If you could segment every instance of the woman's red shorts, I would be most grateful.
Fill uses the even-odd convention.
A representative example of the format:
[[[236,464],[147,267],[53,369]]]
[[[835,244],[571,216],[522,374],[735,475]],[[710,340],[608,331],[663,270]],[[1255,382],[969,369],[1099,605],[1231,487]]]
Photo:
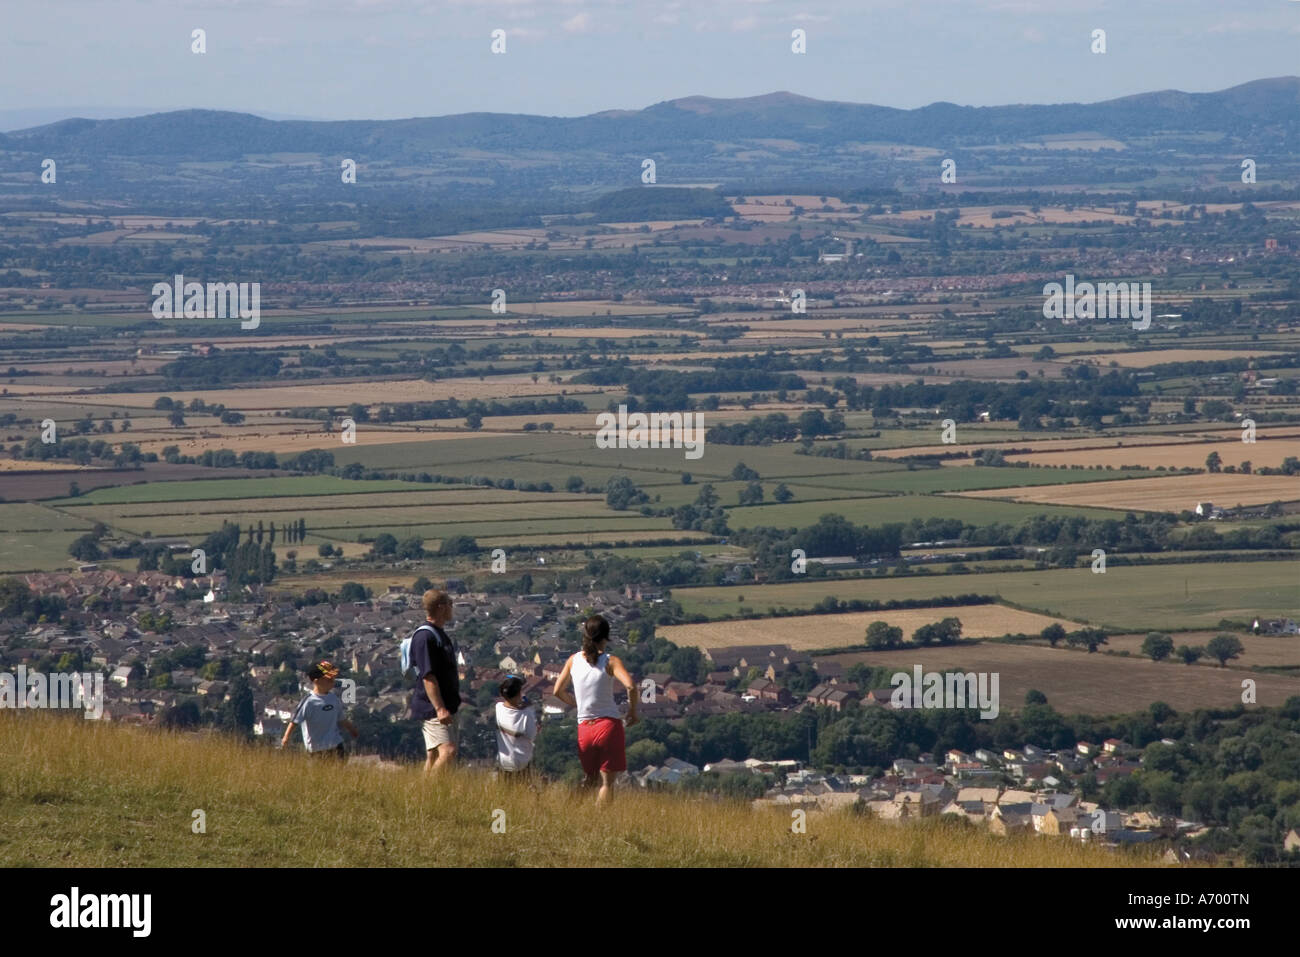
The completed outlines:
[[[599,718],[580,722],[578,726],[578,747],[580,760],[584,771],[587,775],[593,775],[600,771],[621,772],[626,770],[624,725],[622,720],[611,718]]]

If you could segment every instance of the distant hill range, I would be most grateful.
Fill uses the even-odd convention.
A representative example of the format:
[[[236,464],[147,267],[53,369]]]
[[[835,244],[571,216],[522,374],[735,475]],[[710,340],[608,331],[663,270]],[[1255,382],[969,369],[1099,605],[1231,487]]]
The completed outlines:
[[[163,155],[202,159],[234,159],[251,152],[367,153],[375,158],[394,158],[411,149],[485,148],[505,151],[560,146],[601,151],[646,151],[685,141],[741,139],[784,139],[826,145],[865,141],[917,145],[992,143],[1086,131],[1120,139],[1179,131],[1239,138],[1294,136],[1300,127],[1300,76],[1255,81],[1214,93],[1153,92],[1090,104],[965,107],[942,102],[911,110],[872,105],[818,100],[783,92],[731,100],[696,96],[662,102],[638,111],[610,111],[572,118],[486,113],[394,120],[318,121],[271,120],[245,113],[187,110],[118,119],[70,119],[0,135],[0,147],[35,152],[67,150],[134,156]]]
[[[894,155],[888,168],[864,144],[884,144],[952,150],[1009,147],[1082,133],[1098,142],[1127,156],[1098,180],[1124,178],[1123,165],[1145,155],[1148,176],[1153,156],[1172,152],[1222,158],[1273,154],[1287,161],[1300,143],[1300,77],[1258,80],[1215,93],[1153,92],[1090,104],[965,107],[943,102],[909,110],[866,104],[824,101],[782,92],[733,100],[695,96],[662,102],[638,111],[609,111],[573,118],[486,113],[394,120],[309,121],[268,119],[244,113],[188,110],[117,119],[70,119],[0,135],[0,151],[90,160],[121,159],[136,170],[123,181],[147,178],[148,167],[170,167],[178,161],[241,162],[251,155],[308,154],[336,167],[340,157],[396,168],[428,166],[431,157],[452,161],[445,174],[464,178],[493,166],[484,152],[506,159],[545,153],[552,170],[533,185],[595,186],[607,183],[632,186],[629,159],[655,156],[660,182],[781,176],[793,171],[836,178],[853,169],[897,177],[915,157]],[[510,171],[499,178],[521,185],[523,177]],[[963,172],[980,174],[979,156]],[[997,180],[989,157],[987,183]],[[664,158],[676,160],[676,167],[664,168]],[[926,177],[935,160],[925,158]]]

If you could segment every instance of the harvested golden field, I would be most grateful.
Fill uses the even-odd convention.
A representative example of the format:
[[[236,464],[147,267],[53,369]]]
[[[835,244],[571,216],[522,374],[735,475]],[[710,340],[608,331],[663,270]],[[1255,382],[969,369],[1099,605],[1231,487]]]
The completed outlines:
[[[1068,224],[1099,221],[1122,224],[1130,224],[1135,217],[1115,213],[1110,207],[1077,207],[1069,211],[1062,207],[1053,206],[1041,207],[1038,213],[1030,212],[1030,204],[1010,203],[996,206],[960,206],[960,216],[957,222],[958,226],[968,225],[986,228],[998,225],[1006,226],[1030,224]],[[872,216],[872,220],[887,222],[925,222],[933,220],[936,210],[932,209],[904,210],[900,213]],[[1021,215],[999,219],[991,218],[994,211],[1019,211]]]
[[[1206,459],[1212,452],[1218,452],[1224,466],[1238,466],[1244,461],[1251,461],[1253,469],[1261,466],[1278,467],[1284,458],[1300,456],[1300,438],[1263,438],[1258,434],[1256,443],[1242,443],[1239,431],[1235,438],[1219,442],[1201,442],[1181,444],[1162,444],[1150,446],[1129,444],[1121,448],[1045,452],[1008,456],[1012,461],[1026,461],[1037,465],[1067,466],[1077,464],[1086,466],[1097,465],[1103,466],[1144,465],[1152,468],[1162,465],[1168,468],[1204,468]]]
[[[464,400],[475,398],[488,399],[557,394],[558,386],[542,381],[535,383],[522,374],[519,381],[503,381],[503,377],[493,377],[489,380],[467,379],[449,379],[433,382],[417,379],[386,381],[317,383],[308,385],[278,386],[259,388],[180,390],[164,392],[125,393],[106,395],[75,395],[66,390],[41,392],[51,397],[91,405],[125,406],[151,409],[158,398],[165,396],[182,400],[187,406],[195,397],[207,403],[219,403],[236,410],[278,410],[298,407],[317,408],[344,408],[353,402],[368,405],[383,403],[427,401],[452,398]],[[586,391],[601,392],[596,387]],[[11,390],[11,395],[22,394]]]
[[[1188,666],[1178,662],[1155,663],[1145,659],[1042,646],[987,642],[970,646],[911,648],[881,652],[853,652],[829,657],[847,667],[859,661],[909,672],[918,664],[928,671],[953,670],[998,673],[1001,708],[1019,710],[1029,689],[1041,691],[1056,710],[1066,714],[1080,713],[1097,715],[1129,713],[1147,708],[1156,699],[1180,711],[1210,708],[1228,708],[1241,703],[1242,681],[1247,676],[1257,683],[1257,704],[1274,708],[1300,693],[1300,679],[1219,667],[1217,663]]]
[[[1245,650],[1241,656],[1230,663],[1235,667],[1255,668],[1300,666],[1300,636],[1270,635],[1255,635],[1226,632],[1233,635],[1241,641]],[[1146,633],[1110,636],[1107,648],[1117,652],[1127,650],[1134,656],[1141,656],[1141,646],[1146,637]],[[1171,632],[1175,645],[1204,646],[1215,636],[1225,632],[1215,631]]]
[[[599,225],[614,229],[628,231],[639,231],[642,226],[647,226],[651,232],[671,230],[679,227],[698,226],[708,221],[704,219],[689,219],[687,220],[616,222],[603,222]]]
[[[1265,504],[1275,501],[1300,501],[1300,477],[1205,473],[1199,474],[1020,488],[987,490],[959,493],[961,497],[1008,499],[1025,503],[1174,512],[1195,508],[1198,502],[1210,501],[1222,507]]]
[[[9,397],[34,396],[48,396],[55,397],[68,394],[67,386],[30,384],[21,381],[21,379],[8,379],[2,394]],[[119,401],[111,404],[122,405],[126,403]],[[78,402],[81,397],[77,397]]]
[[[377,337],[372,334],[363,336],[353,335],[260,337],[253,339],[246,336],[203,340],[219,350],[224,351],[239,349],[314,348],[360,342],[374,342]],[[191,340],[181,339],[160,338],[158,342],[160,346],[174,344],[187,347]],[[447,329],[442,323],[436,327],[440,333]],[[158,361],[164,362],[171,361],[171,357],[160,357]]]
[[[786,644],[797,650],[814,650],[849,646],[862,643],[869,623],[880,620],[902,628],[907,639],[921,626],[953,616],[961,620],[963,637],[998,637],[1011,633],[1037,634],[1049,625],[1059,622],[1069,630],[1076,630],[1080,625],[1071,621],[997,605],[971,605],[967,606],[925,608],[713,622],[673,626],[659,626],[656,633],[680,646],[692,646],[701,648],[761,644]]]
[[[683,335],[704,338],[702,333],[669,329],[589,326],[537,330],[531,334],[538,337],[606,339],[651,338],[678,339]],[[615,315],[626,314],[640,315],[660,313],[664,311],[663,307],[622,303],[586,303],[510,304],[511,311],[522,311],[527,306],[537,306],[544,309],[546,315],[569,316],[604,315],[605,308],[612,309]]]
[[[778,194],[780,195],[737,196],[731,202],[736,214],[750,218],[775,218],[792,216],[796,206],[801,207],[806,211],[819,211],[828,205],[834,211],[847,211],[847,205],[838,198],[830,196],[825,197],[795,194]],[[737,199],[744,199],[745,203],[736,203]]]
[[[1070,357],[1070,362],[1090,362],[1104,367],[1115,361],[1122,368],[1146,368],[1167,363],[1227,360],[1241,358],[1257,358],[1285,354],[1278,351],[1211,349],[1163,349],[1161,350],[1112,353],[1075,354]]]
[[[0,472],[66,471],[95,471],[91,467],[62,462],[22,459],[0,458]]]

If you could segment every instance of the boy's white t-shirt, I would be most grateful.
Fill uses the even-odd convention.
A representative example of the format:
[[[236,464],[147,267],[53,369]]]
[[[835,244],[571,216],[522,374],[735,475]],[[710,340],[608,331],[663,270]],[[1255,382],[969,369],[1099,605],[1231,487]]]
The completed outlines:
[[[503,702],[497,702],[495,711],[497,724],[498,762],[501,768],[510,771],[522,770],[532,761],[534,740],[538,730],[536,709],[531,706],[516,710]],[[507,734],[502,728],[510,730],[515,734]]]
[[[310,752],[324,751],[338,747],[344,743],[337,723],[343,715],[343,704],[333,691],[321,696],[313,690],[299,704],[291,720],[300,727],[305,747]]]

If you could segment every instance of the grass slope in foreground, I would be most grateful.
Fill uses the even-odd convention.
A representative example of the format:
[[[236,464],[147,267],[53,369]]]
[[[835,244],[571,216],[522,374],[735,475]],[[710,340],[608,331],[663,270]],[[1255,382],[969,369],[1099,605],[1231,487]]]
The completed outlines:
[[[1004,839],[971,827],[936,821],[899,825],[841,812],[808,814],[807,834],[792,834],[790,813],[730,803],[640,792],[620,792],[610,808],[597,812],[590,796],[579,798],[564,785],[543,785],[539,794],[498,785],[485,771],[459,770],[442,780],[428,781],[414,765],[395,770],[354,765],[338,766],[216,737],[157,732],[44,713],[3,711],[0,720],[0,867],[371,866],[915,866],[1020,867],[1152,865],[1156,858],[1030,836]],[[192,811],[205,810],[207,833],[191,833]],[[507,832],[493,834],[491,823],[494,809],[504,809]]]

